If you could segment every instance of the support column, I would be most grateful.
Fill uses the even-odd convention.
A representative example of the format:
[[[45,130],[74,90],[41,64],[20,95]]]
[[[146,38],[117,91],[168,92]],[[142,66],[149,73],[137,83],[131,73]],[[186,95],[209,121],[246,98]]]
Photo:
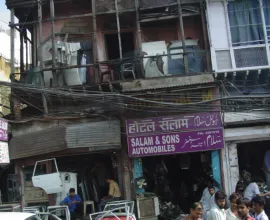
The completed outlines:
[[[239,173],[238,157],[237,150],[237,144],[232,142],[227,142],[224,149],[222,149],[222,159],[224,176],[224,180],[225,192],[229,195],[234,192],[235,192],[235,188],[240,176]]]
[[[57,80],[58,77],[57,76],[55,68],[56,68],[56,55],[55,38],[55,26],[54,21],[55,17],[54,2],[53,0],[50,0],[50,12],[51,28],[51,34],[52,50],[52,65],[53,71],[52,69],[53,79],[53,86],[57,86],[58,85]]]
[[[20,28],[20,73],[22,74],[24,71],[24,28],[22,28],[24,27]]]
[[[144,76],[144,75],[143,58],[141,58],[142,54],[142,45],[141,28],[140,22],[139,5],[139,1],[137,0],[135,0],[136,17],[136,24],[137,40],[138,54],[140,58],[140,65],[141,75]]]
[[[10,51],[10,60],[11,70],[10,74],[14,74],[15,72],[15,27],[13,26],[15,19],[14,13],[14,9],[11,9],[10,12]],[[21,116],[20,102],[16,97],[12,95],[12,109],[16,120],[20,120]],[[12,76],[15,78],[15,75]],[[13,90],[13,88],[10,89]]]
[[[43,72],[44,66],[43,58],[42,53],[42,44],[43,40],[42,21],[42,4],[41,0],[39,0],[38,3],[38,21],[39,37],[39,51],[40,67],[40,71]],[[48,110],[47,101],[44,93],[42,93],[42,101],[45,115],[46,114],[48,114]]]
[[[14,52],[15,48],[15,29],[13,25],[14,25],[14,19],[15,21],[14,13],[14,9],[11,9],[10,12],[10,26],[11,24],[10,29],[10,51],[11,49],[10,54],[11,52],[10,56],[11,74],[14,74],[15,72],[15,50]]]
[[[93,62],[95,66],[94,67],[94,78],[95,79],[91,80],[91,84],[93,81],[93,85],[94,84],[99,82],[98,71],[98,67],[96,65],[98,60],[98,56],[97,51],[98,51],[97,46],[97,29],[96,12],[96,0],[92,0],[92,13],[93,31],[93,38],[92,42],[93,54]],[[100,83],[102,83],[101,81]]]
[[[177,0],[178,8],[178,16],[180,28],[182,41],[183,52],[184,64],[185,74],[188,74],[189,71],[188,64],[187,49],[186,51],[185,36],[184,29],[183,18],[182,11],[181,0]]]
[[[120,24],[119,17],[118,4],[118,0],[115,0],[115,7],[116,13],[117,29],[118,37],[119,45],[119,49],[120,59],[122,59],[122,50],[121,35]]]

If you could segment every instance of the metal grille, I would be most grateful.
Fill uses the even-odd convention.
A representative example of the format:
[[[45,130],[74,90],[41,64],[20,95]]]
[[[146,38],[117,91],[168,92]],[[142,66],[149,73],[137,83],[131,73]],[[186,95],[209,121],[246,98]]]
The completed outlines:
[[[216,51],[217,68],[218,70],[225,69],[231,69],[232,67],[231,61],[230,52],[229,50],[226,50],[222,51]]]
[[[67,126],[66,133],[66,141],[68,148],[79,148],[88,147],[90,151],[95,151],[112,149],[116,149],[120,148],[121,142],[120,121],[116,121],[112,120],[113,121],[104,121],[96,122],[82,123],[74,124]]]
[[[234,53],[236,66],[237,68],[246,67],[260,66],[264,66],[268,65],[266,50],[266,48],[264,47],[257,47],[253,48],[248,48],[238,49],[234,49]]]

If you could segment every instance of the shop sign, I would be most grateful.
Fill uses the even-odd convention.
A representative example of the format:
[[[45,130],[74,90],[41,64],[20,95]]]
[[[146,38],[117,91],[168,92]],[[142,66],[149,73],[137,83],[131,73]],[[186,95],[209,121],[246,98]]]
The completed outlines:
[[[209,113],[203,113],[187,114],[175,116],[160,117],[135,120],[127,120],[126,123],[127,138],[129,155],[131,157],[136,157],[171,154],[189,152],[203,151],[223,148],[224,144],[223,137],[223,130],[220,112]]]
[[[10,162],[9,154],[8,143],[4,142],[0,142],[0,165],[2,165],[9,164]]]
[[[0,119],[0,141],[8,141],[8,123],[2,119]]]

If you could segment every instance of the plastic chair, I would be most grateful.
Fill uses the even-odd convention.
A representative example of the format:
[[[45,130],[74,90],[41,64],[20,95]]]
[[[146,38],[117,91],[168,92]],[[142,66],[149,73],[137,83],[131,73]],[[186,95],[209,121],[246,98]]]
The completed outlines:
[[[99,69],[100,79],[100,83],[104,82],[103,81],[103,76],[106,75],[110,75],[111,81],[115,80],[114,79],[114,73],[113,71],[108,64],[99,64]]]
[[[125,77],[124,77],[126,74],[131,73],[134,79],[136,79],[135,72],[135,63],[123,63],[121,66],[121,71],[122,79],[125,80]]]

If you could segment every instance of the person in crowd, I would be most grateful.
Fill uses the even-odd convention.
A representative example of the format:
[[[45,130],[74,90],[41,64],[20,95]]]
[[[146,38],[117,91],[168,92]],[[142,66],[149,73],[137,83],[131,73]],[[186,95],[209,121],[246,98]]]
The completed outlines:
[[[244,192],[244,198],[248,198],[250,201],[257,196],[266,196],[270,195],[270,192],[268,192],[264,194],[263,194],[260,192],[258,184],[262,184],[264,182],[262,178],[258,176],[254,176],[253,178],[252,176],[252,181],[247,187]]]
[[[229,198],[230,204],[230,209],[229,207],[226,211],[226,220],[236,220],[240,219],[238,217],[238,213],[237,206],[236,202],[238,198],[242,198],[240,197],[242,196],[236,193],[232,193]]]
[[[213,181],[211,177],[210,176],[207,180],[207,186],[203,191],[203,192],[200,202],[203,206],[204,210],[206,206],[207,208],[208,201],[210,200],[211,196],[209,191],[209,187],[212,187],[214,182]],[[218,190],[215,186],[214,189],[216,193]]]
[[[236,185],[235,192],[236,193],[240,195],[242,198],[245,190],[245,188],[246,188],[243,180],[239,180]]]
[[[66,197],[60,204],[60,205],[64,205],[68,206],[70,212],[71,218],[71,220],[76,220],[76,208],[77,204],[82,202],[81,198],[77,195],[75,194],[75,190],[74,188],[70,188],[69,192],[69,196]]]
[[[249,213],[250,213],[251,203],[251,201],[247,198],[241,198],[237,199],[236,203],[237,205],[238,215],[241,220],[255,220],[255,219],[251,217]]]
[[[186,216],[185,216],[183,220],[202,220],[203,207],[202,206],[199,202],[196,202],[192,204],[190,208],[190,214]]]
[[[264,156],[264,170],[266,182],[268,191],[270,191],[270,152],[269,150],[267,151],[266,152]]]
[[[98,208],[99,208],[99,211],[102,211],[102,208],[109,202],[113,201],[117,201],[121,199],[121,192],[118,183],[113,180],[109,177],[107,176],[105,179],[105,180],[109,185],[109,187],[108,196],[104,197],[101,201]]]
[[[207,196],[205,200],[204,199],[203,208],[203,219],[206,219],[207,218],[207,214],[210,210],[215,204],[215,188],[214,186],[210,186],[209,185],[208,190],[210,197]]]
[[[224,209],[226,205],[226,194],[222,191],[217,191],[215,194],[215,204],[211,209],[207,215],[207,220],[226,220],[226,214]]]
[[[253,210],[255,213],[255,219],[258,220],[268,220],[268,216],[266,214],[264,210],[265,203],[265,199],[264,197],[256,196],[256,197],[252,199]]]

